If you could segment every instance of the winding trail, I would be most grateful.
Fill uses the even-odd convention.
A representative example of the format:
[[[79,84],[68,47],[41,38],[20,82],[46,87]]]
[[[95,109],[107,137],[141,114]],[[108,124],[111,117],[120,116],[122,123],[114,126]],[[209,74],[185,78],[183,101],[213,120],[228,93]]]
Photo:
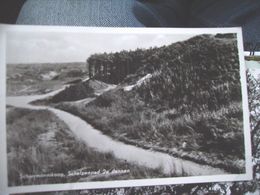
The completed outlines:
[[[54,108],[43,106],[31,105],[30,102],[37,100],[46,98],[54,95],[62,91],[65,87],[60,89],[44,95],[24,96],[7,97],[7,104],[15,107],[26,108],[36,110],[48,110],[52,112],[58,116],[61,120],[65,122],[77,138],[83,141],[90,147],[99,152],[104,153],[112,153],[116,158],[120,159],[125,160],[130,163],[154,169],[159,169],[166,175],[188,176],[211,175],[217,175],[228,174],[228,172],[218,168],[214,168],[206,165],[202,165],[189,161],[173,157],[169,155],[164,153],[147,150],[131,145],[126,144],[112,139],[94,128],[89,124],[80,118],[67,112]],[[114,88],[110,86],[107,90]]]

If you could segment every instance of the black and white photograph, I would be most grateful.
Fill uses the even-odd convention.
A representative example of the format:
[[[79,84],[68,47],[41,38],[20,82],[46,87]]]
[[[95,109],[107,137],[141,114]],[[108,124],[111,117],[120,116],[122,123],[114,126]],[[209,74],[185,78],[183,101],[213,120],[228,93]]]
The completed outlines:
[[[6,147],[7,181],[9,187],[29,186],[47,184],[78,184],[82,183],[117,187],[121,187],[149,184],[165,184],[218,181],[247,180],[252,178],[250,134],[246,79],[246,70],[244,66],[241,33],[240,28],[214,29],[135,29],[36,27],[26,27],[8,28],[5,38],[6,104]]]

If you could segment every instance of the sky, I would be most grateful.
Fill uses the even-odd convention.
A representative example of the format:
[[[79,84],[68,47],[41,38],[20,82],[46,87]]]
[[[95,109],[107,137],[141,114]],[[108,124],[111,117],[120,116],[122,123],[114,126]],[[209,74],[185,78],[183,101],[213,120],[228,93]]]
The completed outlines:
[[[179,34],[175,35],[163,34],[140,34],[127,33],[129,34],[97,33],[71,32],[39,32],[35,31],[31,32],[14,32],[14,31],[7,34],[7,50],[6,54],[8,64],[21,63],[42,63],[65,62],[85,62],[90,55],[95,53],[114,52],[123,50],[133,50],[137,48],[146,48],[171,44],[178,41],[183,41],[193,36],[191,35]]]

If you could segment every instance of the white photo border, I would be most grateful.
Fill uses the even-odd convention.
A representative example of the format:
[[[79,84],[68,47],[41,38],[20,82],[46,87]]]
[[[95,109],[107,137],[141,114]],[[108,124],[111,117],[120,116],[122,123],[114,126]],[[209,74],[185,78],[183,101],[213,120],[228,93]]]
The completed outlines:
[[[244,56],[242,36],[242,31],[240,27],[226,28],[145,28],[118,28],[96,27],[79,27],[57,26],[37,26],[15,25],[0,25],[0,99],[1,97],[0,106],[1,113],[0,118],[1,129],[0,134],[0,141],[1,145],[0,150],[0,154],[2,154],[0,164],[0,176],[1,174],[0,185],[1,193],[5,194],[9,193],[11,194],[33,192],[44,192],[87,189],[107,188],[141,186],[164,185],[198,183],[218,182],[233,181],[243,181],[252,179],[252,163],[250,131],[248,99],[246,80],[246,69],[244,60]],[[166,34],[190,34],[194,35],[199,34],[234,33],[237,33],[237,38],[240,66],[240,72],[242,92],[242,96],[244,128],[244,140],[245,156],[246,172],[242,174],[214,175],[208,176],[194,176],[170,178],[122,180],[95,182],[86,182],[57,184],[47,184],[22,186],[8,187],[7,176],[6,127],[5,121],[6,119],[6,107],[5,103],[6,99],[6,41],[9,32],[47,32],[90,33],[96,33],[103,34],[110,33],[121,34],[125,33],[144,34],[142,33],[151,34],[161,33]]]

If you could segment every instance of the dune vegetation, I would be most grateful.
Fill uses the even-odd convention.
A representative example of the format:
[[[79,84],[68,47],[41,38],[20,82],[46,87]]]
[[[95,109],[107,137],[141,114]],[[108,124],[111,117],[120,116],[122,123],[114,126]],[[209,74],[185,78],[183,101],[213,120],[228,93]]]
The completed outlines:
[[[98,78],[107,82],[118,84],[118,87],[99,96],[93,101],[89,103],[75,104],[71,102],[64,102],[54,105],[58,108],[65,110],[79,116],[104,133],[116,139],[142,147],[165,152],[183,158],[221,168],[233,173],[241,173],[245,171],[244,162],[244,149],[242,99],[237,46],[235,35],[203,35],[197,36],[185,41],[158,48],[153,48],[146,50],[139,49],[134,51],[105,54],[96,54],[88,60],[92,73],[97,72],[97,76],[91,75],[92,79]],[[112,68],[107,67],[99,69],[109,72],[109,77],[98,71],[92,71],[97,65],[98,69],[107,62]],[[148,74],[153,75],[141,83],[135,86],[136,82]],[[124,78],[115,77],[120,72],[125,73]],[[125,90],[128,85],[133,85],[132,90]],[[131,67],[127,73],[123,67]],[[127,61],[127,66],[123,65]]]

